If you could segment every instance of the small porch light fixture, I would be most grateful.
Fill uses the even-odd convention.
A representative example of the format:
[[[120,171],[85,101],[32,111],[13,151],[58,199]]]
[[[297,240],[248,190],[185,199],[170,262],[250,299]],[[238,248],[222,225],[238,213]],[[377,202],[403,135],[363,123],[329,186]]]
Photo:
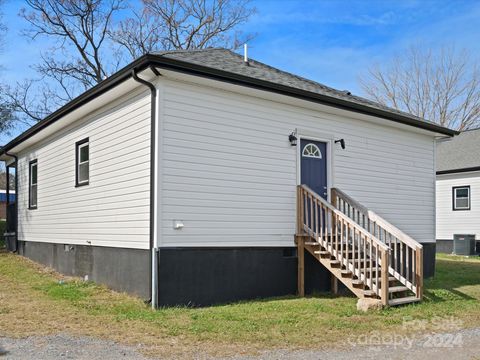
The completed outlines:
[[[338,139],[340,140],[335,140],[334,143],[337,144],[335,143],[340,143],[342,149],[345,149],[346,145],[345,147],[345,140],[343,139]]]
[[[291,146],[296,146],[297,144],[297,137],[295,136],[295,132],[292,132],[289,136],[288,138],[290,143],[291,143]]]

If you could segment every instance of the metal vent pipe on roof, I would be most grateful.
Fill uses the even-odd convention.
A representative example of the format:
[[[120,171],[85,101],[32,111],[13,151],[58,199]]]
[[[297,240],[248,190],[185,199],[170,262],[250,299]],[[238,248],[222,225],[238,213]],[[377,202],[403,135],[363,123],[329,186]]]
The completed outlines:
[[[245,64],[249,65],[248,64],[249,62],[248,59],[248,45],[246,42],[244,45],[244,60]]]

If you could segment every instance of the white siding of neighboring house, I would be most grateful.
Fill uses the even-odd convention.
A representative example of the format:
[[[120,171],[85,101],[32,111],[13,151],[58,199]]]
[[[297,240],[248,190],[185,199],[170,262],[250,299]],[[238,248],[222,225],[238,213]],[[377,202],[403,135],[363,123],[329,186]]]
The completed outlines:
[[[346,150],[335,144],[333,154],[333,185],[340,188],[420,242],[435,242],[434,140],[432,136],[389,126],[388,120],[382,125],[356,119],[353,112],[349,118],[302,107],[304,103],[298,99],[299,107],[205,86],[162,80],[162,122],[161,173],[160,184],[162,200],[160,207],[160,246],[292,246],[295,229],[295,187],[297,182],[296,157],[297,148],[290,145],[288,135],[297,128],[320,134],[328,134],[336,139],[345,138]],[[183,220],[184,229],[173,230],[173,220]]]
[[[439,175],[437,176],[436,187],[436,239],[441,240],[452,240],[454,234],[472,234],[476,235],[476,239],[480,239],[480,172],[473,172],[469,173],[462,173]],[[452,206],[452,188],[459,186],[467,186],[470,185],[471,199],[471,210],[461,211],[453,211]]]
[[[18,206],[19,216],[18,240],[29,241],[148,249],[149,244],[150,114],[150,93],[143,90],[131,93],[105,106],[83,119],[22,152],[19,156]],[[90,146],[90,182],[89,186],[75,187],[75,143],[89,136]],[[28,162],[38,158],[38,209],[28,210]]]

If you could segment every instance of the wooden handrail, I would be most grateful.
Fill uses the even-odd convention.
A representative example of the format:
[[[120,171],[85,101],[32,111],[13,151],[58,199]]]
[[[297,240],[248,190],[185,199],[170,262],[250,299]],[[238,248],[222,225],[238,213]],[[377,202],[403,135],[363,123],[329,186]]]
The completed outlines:
[[[333,195],[336,193],[343,199],[353,206],[365,215],[369,215],[370,210],[360,203],[341,190],[337,188],[331,188],[331,190],[332,200],[335,196]]]
[[[388,245],[390,253],[389,273],[393,276],[413,292],[421,300],[423,289],[423,246],[412,238],[380,216],[349,196],[338,188],[331,188],[331,194],[332,202],[339,210],[351,218],[370,233],[378,237],[379,240]]]
[[[390,247],[358,224],[352,219],[333,206],[306,185],[299,185],[297,189],[297,235],[301,237],[306,235],[315,239],[339,264],[344,271],[360,280],[381,299],[383,304],[388,304],[389,298],[389,271]],[[302,251],[301,243],[298,251]]]
[[[343,220],[349,222],[355,229],[363,234],[372,238],[372,241],[377,242],[378,246],[386,250],[390,250],[388,246],[355,222],[343,213],[334,207],[328,202],[316,193],[310,188],[306,185],[298,185],[304,189],[308,192],[326,207],[338,216]]]
[[[332,188],[331,190],[333,199],[335,193],[341,198],[350,204],[357,209],[363,214],[367,216],[369,220],[375,223],[403,242],[407,244],[411,247],[422,248],[423,246],[408,235],[396,227],[374,212],[358,202],[341,190],[337,188]]]
[[[419,249],[423,248],[423,246],[408,235],[372,211],[369,211],[369,219],[397,238],[411,247]]]

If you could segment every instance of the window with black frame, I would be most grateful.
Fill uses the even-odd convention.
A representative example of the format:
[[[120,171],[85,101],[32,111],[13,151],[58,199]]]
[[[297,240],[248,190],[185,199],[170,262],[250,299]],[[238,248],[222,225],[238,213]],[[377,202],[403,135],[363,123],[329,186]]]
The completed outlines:
[[[470,210],[470,186],[460,186],[458,187],[453,187],[452,192],[453,200],[452,198],[453,205],[453,209],[454,211],[461,210]]]
[[[76,186],[81,186],[89,184],[89,139],[87,138],[76,143]]]
[[[38,164],[37,160],[32,160],[29,164],[29,209],[36,209],[38,204],[37,205],[38,197]]]

